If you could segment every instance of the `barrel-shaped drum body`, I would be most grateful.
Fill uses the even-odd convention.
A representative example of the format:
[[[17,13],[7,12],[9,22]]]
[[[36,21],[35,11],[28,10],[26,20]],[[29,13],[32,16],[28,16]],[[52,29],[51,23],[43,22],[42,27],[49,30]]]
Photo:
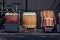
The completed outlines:
[[[41,11],[42,20],[42,24],[43,28],[45,26],[54,26],[54,20],[53,22],[54,18],[54,12],[51,10],[43,10],[45,11]]]
[[[24,12],[23,14],[22,23],[23,21],[23,26],[27,28],[32,28],[36,27],[36,13],[34,12]]]
[[[16,13],[6,13],[5,16],[5,23],[18,23],[18,14]]]

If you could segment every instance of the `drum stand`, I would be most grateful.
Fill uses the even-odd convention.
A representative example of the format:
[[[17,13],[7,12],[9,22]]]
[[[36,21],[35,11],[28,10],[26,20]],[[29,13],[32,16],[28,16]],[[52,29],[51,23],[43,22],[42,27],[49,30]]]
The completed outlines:
[[[30,28],[25,28],[24,27],[24,32],[28,32],[28,29],[30,29]],[[34,32],[36,32],[36,27],[34,28],[31,28],[32,29],[34,29]]]
[[[44,27],[44,32],[52,32],[53,27]]]
[[[48,32],[52,32],[53,27],[52,29],[52,27],[48,28],[50,27],[45,27],[45,31]]]
[[[22,27],[20,24],[20,9],[19,12],[19,31],[24,29]]]
[[[19,3],[13,3],[11,4],[15,5],[16,13],[18,11],[19,15],[18,14],[19,20],[18,24],[19,23],[18,25],[20,25],[18,27],[20,32],[21,29],[22,31],[22,26],[20,24],[20,12],[22,11],[18,10],[18,9],[18,5],[22,5]]]

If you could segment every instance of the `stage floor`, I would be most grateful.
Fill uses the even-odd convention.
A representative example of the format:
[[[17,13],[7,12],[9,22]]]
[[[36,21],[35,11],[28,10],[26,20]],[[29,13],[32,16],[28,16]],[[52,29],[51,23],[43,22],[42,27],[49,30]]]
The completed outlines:
[[[9,40],[53,40],[51,39],[55,40],[59,40],[60,38],[60,33],[0,33],[0,39]]]
[[[31,36],[29,35],[34,36],[60,36],[60,33],[55,33],[57,32],[53,33],[48,33],[42,32],[42,30],[41,29],[37,29],[35,33],[32,29],[30,33],[30,31],[26,32],[25,32],[21,30],[18,32],[6,32],[2,30],[0,30],[0,35],[2,35],[5,36],[3,35],[10,36],[22,36],[20,35],[27,36]]]

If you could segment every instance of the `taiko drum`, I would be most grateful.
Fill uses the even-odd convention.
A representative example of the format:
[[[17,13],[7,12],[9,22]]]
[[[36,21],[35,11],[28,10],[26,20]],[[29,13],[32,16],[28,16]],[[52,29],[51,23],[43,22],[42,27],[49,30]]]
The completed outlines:
[[[34,12],[25,12],[23,13],[22,22],[24,27],[27,28],[34,28],[35,32],[36,30],[36,13]]]
[[[54,12],[51,10],[45,10],[41,11],[42,16],[41,14],[42,21],[41,22],[43,27],[49,26],[53,26],[54,28],[54,17],[55,19]]]

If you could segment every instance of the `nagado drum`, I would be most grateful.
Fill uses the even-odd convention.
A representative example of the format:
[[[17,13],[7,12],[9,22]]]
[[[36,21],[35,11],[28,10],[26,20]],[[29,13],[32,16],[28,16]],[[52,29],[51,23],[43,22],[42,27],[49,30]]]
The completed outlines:
[[[23,13],[22,22],[25,29],[25,32],[29,31],[27,29],[31,28],[35,29],[33,30],[36,31],[36,13],[34,12],[25,12]]]
[[[18,14],[16,13],[6,13],[5,16],[5,23],[18,23]]]

